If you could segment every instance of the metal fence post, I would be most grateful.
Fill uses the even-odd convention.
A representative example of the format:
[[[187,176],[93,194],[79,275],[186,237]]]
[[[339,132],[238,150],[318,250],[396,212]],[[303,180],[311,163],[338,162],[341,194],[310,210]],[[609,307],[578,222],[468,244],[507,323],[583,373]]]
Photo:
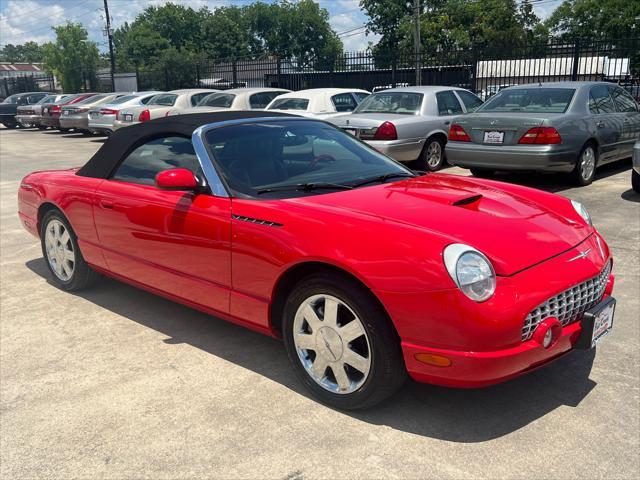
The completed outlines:
[[[574,52],[572,70],[572,81],[577,81],[578,79],[579,68],[580,56],[580,42],[579,40],[575,40],[574,47]]]
[[[200,67],[199,63],[196,63],[195,67],[196,73],[196,86],[200,87]]]
[[[277,86],[278,88],[282,88],[282,61],[280,56],[277,56]]]
[[[397,58],[395,54],[394,54],[392,59],[391,72],[391,80],[392,88],[396,88],[396,78],[397,62]]]
[[[170,90],[169,81],[169,72],[168,68],[165,68],[164,72],[165,74],[165,90],[169,91]]]
[[[235,88],[237,85],[237,60],[235,59],[233,59],[232,64],[232,80],[233,84],[232,88]]]

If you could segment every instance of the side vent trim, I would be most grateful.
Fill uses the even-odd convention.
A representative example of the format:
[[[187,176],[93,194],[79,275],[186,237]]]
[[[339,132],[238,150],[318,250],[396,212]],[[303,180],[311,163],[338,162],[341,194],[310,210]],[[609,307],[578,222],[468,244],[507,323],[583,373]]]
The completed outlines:
[[[232,214],[232,219],[266,226],[275,227],[282,227],[283,224],[266,220],[250,217]]]

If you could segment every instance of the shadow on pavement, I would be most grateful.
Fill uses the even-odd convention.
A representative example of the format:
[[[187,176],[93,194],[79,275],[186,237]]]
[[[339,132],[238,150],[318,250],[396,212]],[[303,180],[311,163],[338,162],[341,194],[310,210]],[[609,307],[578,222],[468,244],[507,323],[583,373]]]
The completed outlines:
[[[575,188],[591,188],[590,186],[584,187],[578,187],[572,184],[567,174],[557,173],[527,172],[497,172],[491,179],[505,182],[518,184],[554,193]],[[598,181],[631,169],[631,159],[625,159],[604,165],[598,168],[594,180],[594,187]]]
[[[640,193],[635,192],[633,189],[629,189],[621,194],[621,198],[624,200],[630,201],[631,202],[640,203]]]
[[[511,381],[483,389],[460,390],[421,384],[410,381],[394,396],[370,410],[353,412],[340,412],[362,421],[424,436],[455,442],[482,442],[497,438],[517,430],[561,406],[576,407],[596,385],[589,377],[595,355],[593,350],[588,352],[576,351],[547,366]],[[312,398],[296,378],[289,364],[282,342],[188,308],[117,281],[105,278],[92,289],[77,293],[81,297],[99,306],[167,336],[164,342],[168,344],[188,344],[273,380],[306,397]],[[43,259],[39,258],[25,263],[30,270],[51,282],[51,278]]]

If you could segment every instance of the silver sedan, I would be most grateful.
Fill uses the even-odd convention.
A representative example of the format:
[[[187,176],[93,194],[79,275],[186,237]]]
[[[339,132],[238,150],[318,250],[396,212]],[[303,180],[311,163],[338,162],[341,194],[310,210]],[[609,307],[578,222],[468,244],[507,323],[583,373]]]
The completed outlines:
[[[417,169],[435,171],[442,167],[445,159],[445,149],[449,124],[454,117],[473,111],[481,105],[483,101],[467,90],[454,87],[430,86],[413,86],[386,90],[370,95],[350,114],[333,117],[328,120],[364,141],[379,151],[398,161],[405,162],[418,160]]]
[[[634,142],[640,137],[640,110],[638,104],[625,90],[614,84],[602,82],[559,82],[513,86],[500,91],[473,114],[455,119],[449,131],[448,160],[452,164],[470,169],[475,176],[490,176],[494,171],[508,170],[556,171],[569,173],[576,185],[587,185],[592,182],[597,166],[631,156]]]

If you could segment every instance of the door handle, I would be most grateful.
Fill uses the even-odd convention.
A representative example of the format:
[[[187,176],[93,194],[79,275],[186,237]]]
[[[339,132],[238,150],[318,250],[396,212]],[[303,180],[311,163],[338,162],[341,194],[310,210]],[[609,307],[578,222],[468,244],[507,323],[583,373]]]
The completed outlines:
[[[446,125],[448,125],[452,122],[450,121],[445,121],[444,124]]]
[[[105,209],[114,209],[114,203],[109,201],[101,200],[100,202],[100,206]]]
[[[605,123],[602,121],[598,121],[597,120],[596,125],[599,128],[603,128],[605,127]]]

